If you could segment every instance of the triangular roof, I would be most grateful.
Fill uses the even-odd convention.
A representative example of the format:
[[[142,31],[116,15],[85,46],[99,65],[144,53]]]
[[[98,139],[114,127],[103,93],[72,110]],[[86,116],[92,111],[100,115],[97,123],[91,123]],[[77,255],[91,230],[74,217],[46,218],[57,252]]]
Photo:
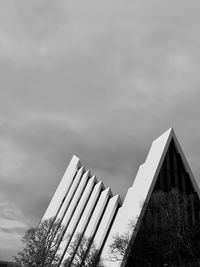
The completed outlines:
[[[144,215],[146,205],[142,205],[148,202],[152,193],[159,173],[170,144],[171,140],[173,139],[177,151],[180,155],[185,169],[188,173],[192,184],[194,189],[197,193],[200,199],[200,190],[182,150],[172,127],[163,134],[152,143],[150,150],[147,157],[145,161],[139,168],[135,179],[132,186],[128,190],[122,206],[119,210],[112,228],[102,253],[102,257],[107,258],[109,254],[109,245],[112,241],[113,235],[117,233],[121,234],[125,233],[129,231],[130,236],[135,237],[137,233],[138,227],[134,229],[128,229],[128,225],[131,220],[137,219],[137,225],[139,225]],[[120,262],[108,262],[106,266],[111,267],[120,266]]]

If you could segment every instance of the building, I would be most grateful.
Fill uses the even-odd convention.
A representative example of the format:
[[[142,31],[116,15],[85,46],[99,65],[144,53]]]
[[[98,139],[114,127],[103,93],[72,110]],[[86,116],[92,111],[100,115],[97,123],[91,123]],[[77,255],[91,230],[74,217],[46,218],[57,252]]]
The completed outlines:
[[[199,203],[200,192],[199,187],[194,177],[172,128],[171,128],[153,142],[145,162],[140,166],[132,186],[128,190],[122,205],[119,195],[113,196],[109,188],[105,189],[103,183],[97,181],[96,177],[91,175],[89,171],[84,168],[77,157],[73,157],[44,215],[43,220],[55,216],[60,219],[65,226],[65,240],[61,243],[60,247],[62,254],[62,262],[68,257],[67,252],[67,248],[74,238],[76,233],[81,233],[93,239],[101,253],[101,257],[105,260],[104,263],[106,267],[132,266],[130,259],[121,258],[121,261],[113,262],[109,260],[109,246],[113,240],[113,235],[117,233],[122,234],[128,232],[131,242],[134,242],[138,234],[142,222],[145,218],[145,212],[149,202],[153,193],[157,191],[169,192],[172,188],[176,188],[182,193],[187,195],[190,200],[190,205],[189,209],[191,214],[192,222],[200,221],[200,201]],[[136,226],[130,229],[126,228],[130,221],[137,218]]]
[[[55,216],[57,221],[57,219],[61,220],[65,228],[65,230],[62,241],[59,245],[58,249],[62,256],[60,266],[68,257],[67,249],[72,241],[73,242],[77,234],[84,233],[84,236],[95,240],[96,248],[101,251],[103,247],[112,224],[121,205],[121,201],[119,195],[113,196],[111,189],[105,187],[102,181],[98,181],[96,177],[91,175],[90,171],[85,169],[85,167],[81,164],[79,159],[75,156],[73,156],[71,161],[54,195],[44,215],[42,220],[51,218]]]

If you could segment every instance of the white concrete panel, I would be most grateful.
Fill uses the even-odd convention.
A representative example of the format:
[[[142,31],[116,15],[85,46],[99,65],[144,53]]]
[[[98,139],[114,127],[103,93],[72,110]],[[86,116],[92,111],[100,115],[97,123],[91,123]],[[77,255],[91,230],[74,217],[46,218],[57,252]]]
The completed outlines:
[[[62,225],[65,227],[64,230],[64,235],[65,233],[65,232],[75,211],[81,197],[85,189],[86,185],[88,181],[88,178],[90,175],[89,169],[82,177],[81,181],[79,184],[74,196],[66,213],[62,221]],[[58,244],[59,254],[60,252],[61,256],[64,251],[64,248],[62,244],[64,242],[62,238],[62,242]]]
[[[73,156],[70,162],[62,179],[48,207],[42,219],[42,220],[51,218],[52,217],[56,216],[57,213],[59,209],[63,199],[67,193],[70,187],[73,180],[75,174],[78,169],[81,165],[79,158],[78,158],[75,156]]]
[[[79,221],[83,212],[85,208],[91,193],[94,188],[94,185],[97,181],[95,176],[93,176],[88,182],[86,187],[77,206],[72,218],[68,226],[64,236],[63,239],[64,240],[61,245],[60,248],[61,252],[62,251],[66,250],[74,234]],[[63,262],[67,257],[67,254],[65,258],[64,256]]]
[[[121,203],[119,195],[115,195],[117,196],[111,197],[109,201],[100,224],[95,235],[94,240],[94,244],[96,245],[96,249],[99,250],[100,250],[102,246],[107,233],[111,223],[114,215],[118,206]]]
[[[78,171],[74,180],[67,195],[66,196],[66,197],[58,214],[56,219],[60,219],[62,221],[64,214],[68,208],[72,200],[76,190],[80,182],[82,175],[83,175],[84,167],[81,167]]]
[[[104,188],[103,183],[102,181],[101,181],[97,183],[94,188],[87,204],[77,226],[72,238],[70,242],[71,243],[75,241],[77,233],[78,234],[84,234],[84,232],[86,228],[95,204],[102,188]],[[67,252],[63,260],[63,261],[68,257]]]
[[[102,189],[104,189],[104,186],[102,181],[101,181],[97,184],[96,184],[91,196],[84,211],[83,215],[82,215],[76,230],[76,233],[82,233],[84,232],[86,228],[91,215],[93,209],[99,195]]]
[[[102,214],[107,203],[108,198],[112,195],[110,188],[106,188],[101,194],[97,204],[90,220],[86,229],[85,233],[85,237],[89,238],[93,237],[94,234],[97,227]]]
[[[88,177],[89,179],[90,173],[88,169],[83,175],[77,189],[71,202],[66,212],[62,221],[62,224],[64,228],[63,233],[63,237],[65,234],[65,232],[67,228],[79,202],[83,193],[84,192],[88,182]],[[59,250],[59,254],[61,254],[62,255],[64,251],[64,247],[63,245],[64,239],[62,238],[63,239],[59,241],[57,245],[57,249]]]
[[[90,173],[88,170],[82,177],[81,182],[80,182],[78,187],[73,198],[67,211],[65,214],[64,219],[63,217],[62,225],[66,227],[64,228],[67,229],[69,223],[72,217],[78,203],[81,197],[84,190],[89,177]]]

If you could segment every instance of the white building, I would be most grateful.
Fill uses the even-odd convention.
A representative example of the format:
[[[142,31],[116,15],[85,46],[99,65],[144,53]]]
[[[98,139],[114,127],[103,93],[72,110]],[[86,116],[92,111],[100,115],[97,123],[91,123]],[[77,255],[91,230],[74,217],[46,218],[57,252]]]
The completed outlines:
[[[63,236],[63,240],[58,247],[62,256],[61,264],[68,257],[67,250],[70,244],[75,238],[76,234],[82,233],[86,237],[94,239],[96,247],[99,251],[102,249],[111,226],[116,216],[118,210],[121,205],[121,201],[119,195],[113,196],[112,192],[110,188],[105,188],[102,181],[98,181],[96,177],[91,175],[90,171],[84,168],[77,157],[73,156],[71,161],[54,195],[44,215],[42,220],[50,218],[54,216],[61,221],[65,228],[65,232]]]
[[[105,188],[102,181],[98,181],[95,176],[92,176],[89,170],[86,170],[77,157],[73,156],[71,161],[51,201],[42,219],[47,219],[56,216],[56,219],[60,219],[65,227],[65,232],[63,238],[64,241],[60,243],[59,247],[62,254],[62,259],[61,264],[68,256],[67,249],[75,237],[77,233],[81,233],[85,236],[93,239],[104,260],[104,264],[109,267],[128,266],[132,266],[127,260],[121,259],[122,261],[113,262],[109,260],[109,246],[112,241],[113,235],[117,233],[121,234],[129,231],[132,243],[137,234],[137,229],[128,230],[127,225],[133,219],[138,218],[137,226],[139,226],[145,213],[145,206],[140,203],[148,203],[152,193],[158,190],[168,191],[175,187],[190,196],[191,200],[191,209],[194,210],[193,215],[194,220],[199,220],[200,216],[200,205],[194,209],[195,198],[198,198],[199,204],[200,190],[187,162],[172,128],[171,128],[153,142],[148,155],[145,161],[140,167],[132,185],[128,190],[122,205],[119,195],[113,196],[110,188]]]

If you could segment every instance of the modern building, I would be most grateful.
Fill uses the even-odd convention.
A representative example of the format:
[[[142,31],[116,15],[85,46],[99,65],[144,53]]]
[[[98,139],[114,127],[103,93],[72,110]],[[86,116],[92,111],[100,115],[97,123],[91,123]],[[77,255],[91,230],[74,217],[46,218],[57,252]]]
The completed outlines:
[[[121,258],[121,261],[110,261],[109,252],[110,254],[110,245],[116,233],[120,234],[127,233],[130,237],[130,242],[134,242],[138,235],[141,223],[145,219],[147,207],[153,193],[158,191],[169,192],[172,188],[176,188],[182,193],[188,196],[190,200],[190,210],[192,223],[200,220],[200,191],[196,180],[193,175],[181,148],[172,128],[171,128],[153,142],[145,162],[140,166],[132,185],[128,190],[122,204],[119,195],[113,196],[110,188],[105,188],[102,181],[98,181],[95,176],[91,175],[89,170],[86,170],[77,157],[74,155],[44,215],[43,219],[47,219],[54,216],[62,221],[62,223],[65,227],[65,233],[63,237],[63,241],[59,247],[62,254],[62,259],[60,266],[68,256],[67,250],[70,244],[74,239],[76,234],[80,233],[85,236],[93,239],[104,260],[105,267],[124,267],[134,266],[129,258]],[[137,220],[135,226],[131,228],[127,227],[131,220]]]
[[[97,250],[101,251],[104,245],[112,224],[121,205],[121,201],[119,195],[113,195],[111,189],[105,187],[102,181],[98,181],[95,176],[91,175],[90,171],[85,168],[77,157],[73,156],[71,161],[54,195],[44,215],[42,220],[51,218],[55,216],[56,220],[60,219],[64,228],[64,235],[58,247],[59,251],[62,255],[60,265],[61,267],[63,263],[68,257],[67,250],[71,242],[75,240],[77,234],[84,234],[84,237],[91,238],[94,240]]]

